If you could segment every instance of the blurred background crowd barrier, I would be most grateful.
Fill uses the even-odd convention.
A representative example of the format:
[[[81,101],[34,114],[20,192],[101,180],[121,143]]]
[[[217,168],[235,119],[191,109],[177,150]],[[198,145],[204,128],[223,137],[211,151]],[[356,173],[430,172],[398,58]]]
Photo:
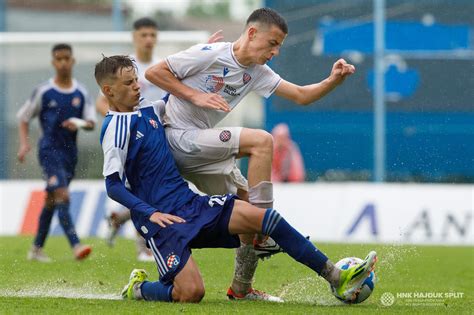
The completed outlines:
[[[180,1],[179,6],[170,1],[62,1],[54,0],[35,1],[8,0],[0,4],[0,75],[0,179],[41,178],[35,152],[30,155],[27,164],[21,166],[15,161],[18,146],[16,112],[30,95],[34,87],[52,76],[50,49],[54,42],[70,42],[73,46],[76,59],[75,77],[86,85],[94,102],[98,92],[93,75],[93,67],[102,55],[133,53],[130,31],[133,19],[146,15],[156,18],[161,30],[156,51],[160,58],[205,40],[214,30],[223,29],[225,40],[232,41],[238,37],[249,13],[257,7],[268,6],[277,10],[287,19],[290,32],[278,57],[269,65],[285,79],[300,84],[308,84],[322,80],[329,74],[332,65],[340,56],[355,65],[358,72],[323,100],[307,107],[300,107],[275,96],[265,101],[254,95],[248,97],[224,124],[264,128],[269,132],[277,123],[287,123],[295,142],[300,146],[306,168],[307,180],[340,181],[374,181],[375,145],[374,90],[375,86],[374,59],[374,0],[200,1]],[[474,0],[385,0],[385,25],[384,78],[385,128],[380,136],[384,139],[384,181],[474,183],[474,78],[472,74],[474,33]],[[93,133],[81,133],[79,142],[80,152],[77,178],[101,178],[102,153],[98,141],[101,124]],[[39,137],[39,130],[36,122],[32,134]]]

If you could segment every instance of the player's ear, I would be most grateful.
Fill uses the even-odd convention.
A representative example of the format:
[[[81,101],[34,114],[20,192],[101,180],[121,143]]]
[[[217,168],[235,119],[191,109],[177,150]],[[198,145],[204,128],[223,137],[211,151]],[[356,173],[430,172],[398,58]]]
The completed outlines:
[[[111,85],[105,84],[104,84],[101,89],[103,93],[107,98],[107,96],[109,97],[113,97],[113,94]]]
[[[250,26],[247,31],[247,36],[249,40],[253,40],[255,37],[257,32],[257,28],[254,26]]]

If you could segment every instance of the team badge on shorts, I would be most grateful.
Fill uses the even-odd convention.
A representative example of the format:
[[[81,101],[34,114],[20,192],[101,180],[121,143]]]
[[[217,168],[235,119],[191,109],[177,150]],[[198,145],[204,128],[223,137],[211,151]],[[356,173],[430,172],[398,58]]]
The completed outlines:
[[[224,130],[220,133],[219,138],[222,142],[226,142],[230,140],[231,138],[231,132],[228,130]]]
[[[168,267],[168,268],[173,269],[177,268],[180,262],[180,260],[179,256],[178,256],[173,253],[172,253],[167,256],[166,263]]]

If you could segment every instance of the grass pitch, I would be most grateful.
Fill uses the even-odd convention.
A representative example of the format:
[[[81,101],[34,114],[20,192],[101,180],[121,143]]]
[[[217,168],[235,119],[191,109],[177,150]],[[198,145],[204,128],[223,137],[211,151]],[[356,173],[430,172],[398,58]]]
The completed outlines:
[[[350,314],[383,313],[437,313],[472,314],[474,303],[474,247],[458,247],[319,244],[319,248],[335,261],[346,256],[364,257],[369,250],[373,249],[377,251],[379,258],[376,271],[378,282],[374,292],[368,300],[358,305],[343,305],[330,294],[327,283],[304,266],[295,262],[285,254],[280,254],[260,264],[257,270],[255,287],[286,299],[285,304],[227,301],[225,294],[233,273],[233,250],[194,250],[193,255],[199,264],[206,286],[206,296],[200,304],[193,305],[189,304],[127,301],[120,300],[120,291],[127,282],[130,271],[138,267],[146,269],[154,281],[157,276],[155,263],[140,263],[135,260],[134,241],[119,239],[115,247],[109,249],[101,239],[88,239],[83,242],[93,244],[94,250],[89,260],[81,262],[74,261],[65,237],[52,237],[48,241],[44,250],[55,262],[48,264],[26,261],[26,254],[31,245],[32,239],[27,237],[1,237],[0,242],[0,314],[24,313],[33,314],[43,313],[54,314],[93,314],[173,313],[228,314],[299,314],[322,313]]]

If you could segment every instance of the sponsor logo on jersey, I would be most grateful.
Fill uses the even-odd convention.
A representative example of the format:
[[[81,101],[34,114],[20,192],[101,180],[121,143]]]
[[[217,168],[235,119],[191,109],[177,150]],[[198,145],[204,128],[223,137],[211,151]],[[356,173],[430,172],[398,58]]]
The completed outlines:
[[[136,136],[135,140],[137,140],[143,137],[145,135],[139,131],[138,130]]]
[[[206,78],[205,86],[207,91],[211,92],[212,93],[218,93],[224,86],[224,81],[223,77],[219,77],[214,75],[208,75]]]
[[[81,101],[80,97],[74,97],[72,100],[71,105],[72,103],[72,106],[76,107],[80,106],[81,102]]]
[[[149,123],[151,124],[153,128],[157,129],[158,127],[158,123],[154,120],[153,119],[149,119]]]
[[[243,82],[245,86],[251,79],[251,78],[250,74],[249,74],[245,72],[244,71],[243,78]]]
[[[224,130],[220,133],[219,138],[222,142],[226,142],[230,140],[231,138],[231,132],[228,130]]]
[[[225,87],[223,91],[225,93],[231,96],[235,97],[240,95],[241,94],[237,92],[237,89],[229,85],[225,85]]]
[[[171,269],[173,269],[177,268],[180,262],[180,260],[179,256],[173,253],[172,253],[168,255],[166,261],[167,266]]]
[[[200,49],[204,51],[207,50],[212,50],[212,47],[210,46],[204,46],[204,47]]]
[[[228,67],[224,67],[223,70],[223,76],[225,77],[229,72],[229,71]]]

